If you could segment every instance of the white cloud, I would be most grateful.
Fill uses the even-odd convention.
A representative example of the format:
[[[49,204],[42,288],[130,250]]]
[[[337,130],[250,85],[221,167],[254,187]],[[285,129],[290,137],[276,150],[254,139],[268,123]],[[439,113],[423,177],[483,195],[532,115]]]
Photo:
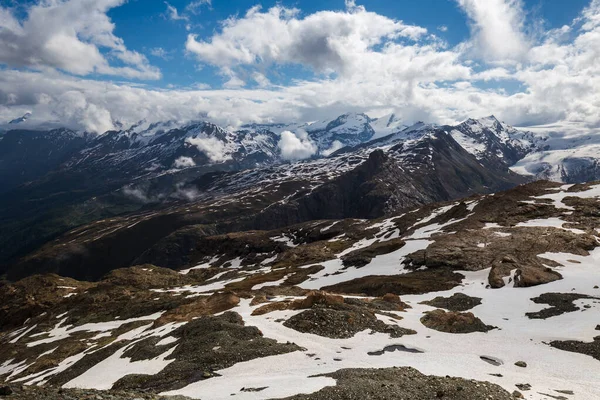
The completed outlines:
[[[209,84],[205,83],[195,83],[193,86],[194,89],[201,90],[207,90],[211,88],[211,87]]]
[[[115,121],[132,124],[142,119],[150,121],[207,119],[224,126],[237,126],[242,123],[259,123],[324,120],[351,111],[362,111],[376,115],[393,112],[407,124],[419,120],[440,123],[453,123],[467,118],[492,114],[514,125],[546,124],[565,121],[592,126],[600,125],[600,64],[600,0],[594,0],[572,24],[552,30],[526,43],[528,50],[518,63],[473,59],[472,47],[462,44],[454,48],[445,48],[428,35],[410,36],[403,23],[369,12],[352,2],[345,11],[325,11],[300,17],[299,12],[279,7],[265,11],[255,8],[239,18],[229,19],[220,30],[204,41],[188,39],[188,48],[200,44],[200,55],[204,62],[217,65],[226,83],[224,89],[214,90],[204,85],[195,88],[162,90],[128,84],[81,79],[51,70],[30,71],[0,70],[0,120],[7,121],[32,110],[32,116],[25,124],[65,125],[72,128],[101,132],[112,127]],[[290,63],[298,64],[316,71],[331,70],[336,74],[326,75],[316,74],[310,79],[293,81],[286,86],[274,84],[277,71],[268,67]],[[287,149],[300,149],[293,157],[311,155],[311,143],[302,137],[286,134],[281,143]],[[325,47],[312,49],[320,55],[314,59],[299,55],[297,50],[312,43],[314,36],[324,38]],[[3,24],[16,31],[21,24],[5,18]],[[249,89],[244,84],[257,82],[256,88]],[[212,156],[218,159],[222,149],[217,149]],[[416,32],[425,32],[423,28],[413,27]]]
[[[189,35],[186,44],[186,49],[197,56],[201,61],[220,67],[231,68],[240,65],[301,64],[309,66],[318,72],[329,72],[334,71],[341,73],[351,68],[357,57],[367,52],[375,46],[391,42],[397,38],[417,39],[427,32],[424,28],[405,24],[366,10],[349,2],[347,12],[322,11],[300,18],[299,10],[276,6],[262,13],[260,6],[253,7],[241,18],[231,17],[223,23],[222,31],[206,41],[200,40],[194,35]]]
[[[285,131],[281,132],[280,139],[278,143],[282,158],[286,160],[300,160],[308,158],[315,154],[318,150],[316,145],[311,141],[306,132],[299,130],[298,132],[294,133],[290,131]]]
[[[193,159],[189,157],[181,156],[175,160],[173,166],[176,168],[183,168],[192,167],[196,165],[196,164]]]
[[[177,8],[173,6],[169,3],[165,1],[165,5],[167,6],[167,12],[166,16],[171,20],[176,21],[182,20],[185,21],[189,21],[189,17],[187,15],[183,14],[183,15],[178,12]]]
[[[510,79],[513,75],[508,69],[499,67],[497,68],[488,69],[474,75],[473,76],[473,80],[481,80],[486,81],[495,80]]]
[[[582,28],[587,31],[591,31],[600,26],[600,0],[591,0],[589,6],[585,8],[583,12],[580,20],[584,22]]]
[[[340,141],[336,140],[334,142],[333,140],[331,147],[328,149],[321,152],[322,155],[326,157],[327,157],[335,152],[339,150],[343,147],[343,145]]]
[[[231,155],[226,153],[225,144],[216,138],[214,137],[192,137],[194,138],[189,138],[185,141],[192,145],[197,147],[199,151],[203,152],[213,163],[220,163],[231,159]]]
[[[114,35],[114,25],[107,15],[108,10],[123,4],[125,0],[84,0],[40,1],[27,7],[26,19],[19,20],[9,8],[0,7],[0,63],[13,67],[25,67],[37,69],[56,68],[77,75],[84,75],[95,73],[133,78],[158,79],[162,75],[158,69],[150,65],[142,54],[127,49],[122,39]],[[107,51],[110,56],[122,62],[124,66],[111,66],[106,55],[101,50]]]
[[[142,203],[149,203],[153,201],[154,200],[149,198],[145,191],[140,188],[131,186],[125,186],[122,190],[124,195]]]
[[[187,11],[194,14],[198,14],[203,6],[211,7],[212,4],[211,0],[194,0],[189,3],[186,7],[186,11]]]
[[[204,6],[211,7],[211,0],[196,0],[189,3],[185,8],[183,12],[180,12],[176,7],[165,1],[165,4],[167,8],[164,17],[170,20],[175,21],[181,21],[185,22],[185,30],[190,31],[194,25],[191,22],[192,18],[200,13],[200,9]],[[202,26],[197,24],[194,26]]]
[[[471,26],[473,45],[478,55],[488,61],[505,63],[521,60],[525,55],[529,46],[528,41],[523,31],[525,14],[521,0],[457,0],[459,4],[464,10],[471,21]]]
[[[158,47],[150,49],[150,54],[153,56],[164,59],[164,60],[168,60],[171,58],[169,54],[164,48],[161,47]]]
[[[253,80],[261,87],[267,87],[271,85],[271,83],[269,79],[263,74],[259,72],[255,72],[252,76]]]
[[[235,75],[232,75],[227,82],[224,83],[223,86],[230,89],[233,88],[238,88],[242,87],[246,85],[245,81],[241,79]]]

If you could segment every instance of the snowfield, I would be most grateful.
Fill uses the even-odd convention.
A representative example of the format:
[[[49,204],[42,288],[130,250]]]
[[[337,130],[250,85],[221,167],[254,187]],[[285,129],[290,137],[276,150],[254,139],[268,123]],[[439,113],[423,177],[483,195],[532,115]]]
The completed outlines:
[[[349,339],[332,339],[310,334],[304,334],[285,327],[276,320],[294,315],[297,311],[278,311],[260,316],[251,316],[253,308],[246,300],[235,309],[249,325],[257,326],[266,336],[282,342],[291,341],[307,349],[303,352],[298,352],[245,362],[217,372],[221,376],[192,384],[182,389],[164,394],[169,395],[179,394],[195,398],[230,399],[233,394],[239,399],[265,399],[289,396],[299,393],[311,393],[336,382],[330,378],[311,376],[333,372],[342,368],[376,368],[396,366],[411,366],[426,374],[443,376],[448,375],[493,382],[512,392],[516,384],[529,383],[534,389],[524,393],[527,399],[548,399],[543,393],[556,393],[555,390],[573,390],[577,399],[592,400],[600,398],[600,363],[588,356],[559,350],[544,344],[553,340],[576,340],[589,341],[598,334],[589,319],[600,319],[600,301],[585,301],[591,308],[546,319],[529,319],[524,313],[538,311],[548,306],[534,304],[529,299],[548,292],[574,292],[596,296],[600,296],[600,290],[593,288],[593,282],[600,282],[596,267],[600,264],[600,249],[596,249],[593,253],[585,257],[562,253],[547,253],[543,257],[566,264],[560,271],[565,279],[552,283],[530,288],[514,288],[492,289],[486,288],[488,270],[476,272],[462,272],[466,277],[461,286],[449,291],[401,297],[413,308],[397,314],[404,318],[399,321],[383,316],[387,323],[396,323],[402,327],[417,330],[417,334],[391,340],[386,334],[362,332]],[[470,310],[486,323],[498,328],[486,333],[455,334],[439,332],[425,327],[419,322],[423,312],[434,308],[419,303],[437,296],[449,296],[456,292],[483,298],[482,304]],[[367,354],[397,344],[424,351],[420,353],[396,351],[373,357]],[[482,360],[480,356],[489,356],[501,361],[502,365],[494,366]],[[268,387],[259,393],[241,392],[243,387]],[[527,368],[520,368],[513,364],[518,361],[527,361]],[[501,378],[490,374],[502,374]]]
[[[283,343],[295,343],[301,350],[251,359],[217,370],[206,379],[195,381],[175,390],[164,391],[161,395],[182,395],[197,399],[267,399],[312,393],[336,384],[335,380],[321,375],[347,368],[377,368],[410,366],[427,375],[452,376],[492,382],[512,393],[521,384],[531,384],[531,390],[521,391],[526,399],[541,400],[562,391],[572,391],[576,400],[595,400],[600,398],[600,362],[588,355],[558,349],[548,344],[553,341],[575,341],[590,342],[599,335],[596,327],[600,322],[600,246],[578,254],[549,250],[536,255],[540,262],[563,277],[536,286],[516,287],[518,263],[513,263],[509,275],[502,276],[504,287],[495,289],[490,286],[492,265],[476,270],[453,269],[465,277],[460,284],[449,290],[402,295],[400,299],[411,307],[403,311],[374,311],[378,320],[417,332],[396,337],[366,329],[345,340],[299,332],[282,324],[305,309],[279,309],[259,315],[252,313],[265,304],[304,299],[304,295],[278,294],[266,296],[266,303],[254,303],[253,291],[283,287],[288,278],[318,264],[324,268],[307,276],[296,288],[314,290],[370,276],[398,277],[415,272],[404,263],[412,253],[425,250],[442,238],[457,237],[461,224],[474,223],[474,251],[483,252],[495,243],[505,243],[533,229],[540,229],[543,235],[567,236],[572,241],[587,237],[598,243],[598,226],[578,226],[592,219],[569,219],[591,209],[600,197],[600,184],[588,185],[575,192],[572,185],[545,184],[549,186],[535,195],[521,195],[514,203],[523,205],[529,219],[508,225],[504,219],[489,217],[498,211],[489,205],[493,195],[461,202],[451,202],[377,221],[351,220],[351,226],[359,225],[372,233],[354,241],[326,261],[299,265],[296,270],[265,281],[255,281],[246,291],[253,294],[240,297],[233,307],[224,309],[240,314],[246,327],[257,327],[264,337]],[[163,325],[156,323],[173,309],[132,318],[115,318],[110,321],[69,325],[69,311],[53,316],[51,328],[39,331],[37,323],[28,321],[6,334],[6,342],[35,353],[33,357],[21,361],[11,358],[0,362],[0,372],[10,384],[43,385],[75,365],[85,357],[116,343],[123,345],[64,383],[63,388],[110,389],[120,379],[131,374],[156,375],[175,361],[174,354],[184,337],[174,332],[197,318],[178,314],[176,319]],[[270,256],[249,267],[240,256],[230,258],[227,265],[200,284],[147,289],[154,296],[207,299],[210,293],[231,293],[231,287],[272,273],[279,258]],[[487,332],[448,333],[428,328],[421,320],[426,313],[437,308],[422,303],[438,297],[449,297],[458,293],[481,299],[481,303],[468,310],[484,323],[495,327]],[[538,304],[531,300],[546,293],[577,294],[585,297],[574,300],[575,309],[542,319],[525,315],[549,308],[550,304]],[[50,355],[70,339],[84,341],[89,346],[77,354],[63,358],[57,364],[30,374],[22,374],[40,358]],[[400,239],[405,242],[400,248],[375,255],[362,267],[344,265],[344,256],[360,250],[372,249],[374,244]],[[166,346],[150,358],[133,361],[125,352],[152,336],[156,346]],[[267,236],[269,240],[285,247],[285,251],[299,251],[305,246],[301,229],[293,233]],[[227,255],[215,253],[202,262],[170,274],[182,279],[211,270],[211,265]],[[347,222],[343,221],[320,221],[304,228],[323,234]],[[349,292],[344,294],[345,298],[374,299]],[[76,286],[58,286],[75,292],[75,300],[81,291]],[[403,218],[415,218],[403,228],[396,222]],[[157,274],[151,267],[140,268],[140,274]],[[341,235],[322,241],[329,243],[344,240]],[[436,268],[423,265],[417,271],[427,271]],[[519,360],[528,363],[525,368],[515,365]],[[570,202],[573,196],[585,205]],[[258,391],[248,391],[243,388],[263,388]],[[81,334],[94,334],[79,340]],[[103,342],[114,335],[113,342]]]

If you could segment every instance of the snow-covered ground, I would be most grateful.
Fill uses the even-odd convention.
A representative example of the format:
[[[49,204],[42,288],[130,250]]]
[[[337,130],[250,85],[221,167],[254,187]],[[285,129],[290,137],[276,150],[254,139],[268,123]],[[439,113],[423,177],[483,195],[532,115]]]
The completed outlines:
[[[580,305],[586,304],[592,307],[546,319],[529,319],[524,313],[538,311],[549,306],[530,302],[531,298],[547,292],[570,292],[574,289],[576,293],[600,296],[600,290],[593,288],[594,283],[600,283],[597,266],[600,261],[600,248],[587,257],[558,253],[546,253],[544,257],[564,264],[565,268],[558,268],[565,279],[548,284],[529,288],[516,288],[490,289],[486,288],[488,270],[473,272],[462,272],[466,277],[462,285],[448,291],[401,297],[413,308],[397,313],[404,318],[398,321],[388,317],[380,316],[387,323],[413,329],[419,333],[392,340],[386,334],[362,332],[349,339],[332,339],[310,334],[301,333],[286,327],[276,320],[288,318],[301,311],[278,311],[255,317],[247,300],[233,310],[242,315],[246,323],[258,327],[266,336],[282,342],[294,342],[307,350],[248,361],[217,372],[221,376],[191,384],[184,388],[164,394],[181,394],[194,398],[229,399],[233,393],[240,399],[268,399],[312,392],[336,383],[332,378],[310,376],[332,372],[342,368],[372,368],[398,366],[411,366],[426,374],[443,376],[447,375],[494,382],[510,392],[517,389],[515,384],[529,383],[533,389],[522,393],[528,399],[548,399],[543,393],[558,394],[555,390],[573,390],[576,399],[593,400],[600,398],[600,363],[589,356],[559,350],[545,344],[553,340],[576,340],[589,341],[598,333],[593,329],[600,318],[600,300],[582,300]],[[419,303],[437,296],[449,296],[456,292],[483,298],[482,304],[470,310],[485,323],[499,328],[485,333],[456,334],[439,332],[423,326],[420,321],[424,311],[435,309]],[[421,350],[421,353],[395,351],[376,356],[366,354],[395,344]],[[501,360],[502,365],[494,366],[482,360],[481,355]],[[243,387],[268,387],[260,392],[240,392]],[[527,368],[518,367],[513,364],[518,361],[527,361]]]
[[[583,168],[593,167],[600,159],[600,128],[591,128],[574,123],[557,124],[529,127],[521,129],[530,131],[535,134],[538,141],[544,148],[529,154],[512,166],[511,170],[522,175],[531,175],[560,182],[564,180],[565,176],[576,173]]]
[[[552,268],[562,275],[563,279],[532,287],[514,287],[506,276],[504,288],[490,289],[488,283],[489,268],[475,272],[457,271],[465,276],[462,284],[450,290],[403,296],[401,300],[412,307],[403,312],[394,312],[401,320],[378,313],[378,318],[386,323],[414,330],[416,334],[393,339],[386,334],[363,331],[348,339],[335,339],[299,332],[285,326],[281,323],[302,310],[275,311],[261,315],[251,315],[259,305],[251,306],[251,299],[243,299],[231,310],[240,314],[247,326],[256,326],[266,338],[295,343],[305,350],[246,361],[215,372],[215,376],[166,393],[170,395],[179,394],[200,399],[230,399],[234,393],[236,399],[268,399],[314,392],[336,383],[332,378],[314,376],[346,368],[374,368],[410,365],[425,374],[443,376],[447,375],[496,383],[510,392],[517,389],[516,384],[530,384],[533,389],[522,392],[526,399],[541,400],[558,394],[557,390],[574,392],[574,400],[595,400],[600,398],[600,362],[588,355],[560,350],[549,345],[554,340],[590,341],[599,334],[595,328],[600,322],[600,277],[600,246],[586,256],[553,252],[538,254],[541,259],[556,261],[560,266]],[[37,324],[26,325],[7,334],[9,344],[22,344],[33,351],[40,346],[40,357],[55,351],[60,341],[74,337],[76,333],[91,332],[95,335],[85,340],[91,345],[85,351],[65,358],[57,365],[23,377],[17,375],[32,365],[29,361],[7,360],[0,364],[0,374],[8,374],[9,381],[31,385],[43,384],[56,375],[70,368],[78,361],[101,348],[100,341],[128,323],[142,321],[141,325],[120,334],[114,342],[129,341],[124,347],[67,382],[64,387],[107,389],[127,374],[156,374],[172,362],[169,358],[179,344],[172,332],[188,322],[173,322],[155,328],[154,322],[164,314],[159,312],[141,317],[72,326],[68,325],[68,312],[52,318],[52,328],[36,333]],[[423,215],[401,236],[395,221],[412,213],[373,222],[359,220],[372,234],[360,239],[328,261],[317,263],[325,267],[297,286],[306,289],[317,289],[370,275],[389,276],[408,273],[402,262],[410,253],[427,248],[440,235],[452,235],[453,225],[475,218],[483,201],[471,200],[465,204],[468,211],[465,218],[448,220],[443,216],[460,203],[451,203],[435,208]],[[445,333],[425,327],[420,321],[424,313],[435,308],[421,303],[439,296],[448,297],[456,293],[481,298],[482,302],[469,311],[484,322],[497,328],[485,333]],[[256,269],[244,270],[242,258],[235,258],[228,266],[203,284],[151,290],[164,296],[199,296],[226,289],[228,284],[271,271],[270,261],[259,263]],[[600,185],[593,185],[579,192],[569,192],[571,185],[556,186],[520,201],[530,204],[550,200],[560,215],[567,215],[582,211],[566,204],[570,195],[588,199],[600,198]],[[593,297],[574,301],[580,309],[544,319],[531,319],[525,314],[551,307],[545,304],[536,304],[530,299],[551,292],[580,294]],[[590,234],[582,230],[565,227],[566,221],[559,216],[531,219],[508,227],[495,222],[479,223],[489,236],[508,237],[520,230],[540,227],[567,230],[580,235]],[[354,251],[366,248],[379,241],[391,240],[401,238],[407,243],[397,250],[375,256],[365,267],[344,267],[342,257]],[[161,354],[149,360],[133,361],[123,355],[139,341],[152,336],[160,339],[157,344],[168,346]],[[290,250],[303,245],[301,237],[290,232],[269,239],[286,244]],[[254,285],[253,290],[282,284],[290,274]],[[369,354],[394,345],[420,350],[385,352],[380,355]],[[314,224],[318,231],[325,232],[335,226],[335,221]],[[222,256],[217,256],[192,268],[207,268]],[[273,296],[268,301],[290,300],[290,296]],[[492,365],[480,357],[497,360],[501,365]],[[229,272],[240,272],[235,278],[223,279]],[[526,361],[527,368],[515,366],[516,361]],[[260,391],[241,391],[242,388],[264,388]],[[486,242],[474,243],[477,248],[485,248]],[[307,268],[317,264],[308,263],[298,268]],[[190,268],[179,272],[186,276]]]

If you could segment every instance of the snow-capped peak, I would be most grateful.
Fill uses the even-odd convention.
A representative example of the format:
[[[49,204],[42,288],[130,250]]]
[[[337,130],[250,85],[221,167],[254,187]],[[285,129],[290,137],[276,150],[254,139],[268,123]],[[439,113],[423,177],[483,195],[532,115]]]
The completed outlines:
[[[24,122],[32,115],[29,111],[22,116],[9,121],[9,124],[18,124]]]
[[[374,139],[380,138],[403,130],[407,128],[407,127],[396,115],[392,113],[376,119],[372,120],[371,125],[375,132]]]

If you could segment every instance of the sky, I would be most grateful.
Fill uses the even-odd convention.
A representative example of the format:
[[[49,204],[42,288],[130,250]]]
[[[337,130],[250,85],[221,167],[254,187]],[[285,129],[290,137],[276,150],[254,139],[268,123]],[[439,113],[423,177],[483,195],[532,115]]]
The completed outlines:
[[[26,124],[38,126],[61,126],[98,133],[143,121],[205,119],[231,128],[246,123],[309,121],[331,119],[345,112],[364,112],[373,117],[394,113],[407,124],[419,121],[445,124],[492,114],[512,125],[523,126],[570,124],[587,130],[600,127],[600,0],[309,0],[297,1],[201,0],[0,0],[0,121],[8,121],[29,112],[33,114]]]

